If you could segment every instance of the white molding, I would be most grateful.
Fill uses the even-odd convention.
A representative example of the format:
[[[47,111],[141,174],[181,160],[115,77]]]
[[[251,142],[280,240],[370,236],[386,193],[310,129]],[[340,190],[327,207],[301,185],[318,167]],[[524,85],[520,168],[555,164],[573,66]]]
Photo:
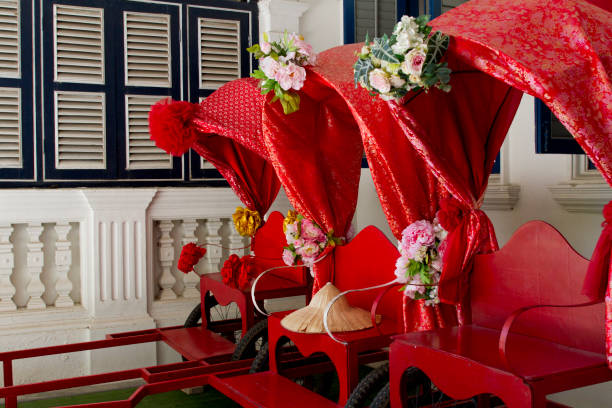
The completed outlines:
[[[63,221],[73,222],[85,219],[89,213],[89,207],[87,201],[79,189],[59,189],[55,190],[43,189],[33,189],[11,189],[3,190],[0,201],[0,218],[5,221],[13,224],[20,223],[26,223],[35,220],[42,222],[58,222]],[[44,211],[41,210],[41,203],[44,203]]]
[[[197,216],[197,218],[220,217],[230,217],[236,206],[243,205],[230,188],[165,188],[158,190],[148,210],[148,216],[154,220],[168,219],[173,220]]]
[[[482,206],[482,210],[507,211],[512,210],[515,206],[519,199],[520,187],[519,185],[490,183],[488,186],[484,196],[484,200]]]
[[[260,37],[262,32],[267,32],[271,34],[272,39],[275,39],[285,31],[298,33],[300,31],[299,18],[309,9],[310,5],[306,3],[287,0],[262,0],[258,2],[259,12],[259,21]]]
[[[62,331],[72,329],[87,329],[91,324],[91,318],[85,309],[81,306],[77,306],[66,308],[59,308],[50,306],[42,310],[35,310],[21,309],[11,312],[3,312],[0,316],[0,332],[5,333],[9,333],[13,336],[28,333],[36,333],[48,331]]]
[[[580,182],[570,182],[548,187],[553,197],[563,208],[569,212],[590,213],[600,214],[603,208],[608,202],[612,200],[612,188],[608,185],[604,183]]]
[[[600,214],[603,208],[612,198],[612,189],[597,170],[589,170],[587,156],[585,155],[573,155],[571,162],[571,178],[568,182],[548,187],[554,200],[558,202],[563,208],[569,212]]]

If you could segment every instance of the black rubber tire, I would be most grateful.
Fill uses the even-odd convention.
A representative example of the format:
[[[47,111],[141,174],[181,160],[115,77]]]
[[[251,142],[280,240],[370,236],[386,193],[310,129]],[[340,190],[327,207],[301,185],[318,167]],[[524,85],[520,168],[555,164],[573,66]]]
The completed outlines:
[[[231,359],[233,361],[257,357],[259,351],[256,349],[257,341],[261,339],[262,341],[262,349],[267,345],[268,327],[267,319],[265,319],[252,326],[237,344]]]
[[[381,390],[377,393],[370,406],[370,408],[390,408],[390,385],[388,381]]]
[[[201,316],[202,318],[201,304],[197,304],[188,316],[184,324],[184,327],[187,328],[197,327],[197,326],[201,325]]]
[[[266,371],[269,369],[269,346],[267,340],[260,349],[257,354],[251,365],[249,372],[250,374]]]
[[[354,408],[367,407],[369,403],[377,394],[389,381],[389,364],[386,363],[373,370],[364,377],[354,389],[346,403],[345,408]]]

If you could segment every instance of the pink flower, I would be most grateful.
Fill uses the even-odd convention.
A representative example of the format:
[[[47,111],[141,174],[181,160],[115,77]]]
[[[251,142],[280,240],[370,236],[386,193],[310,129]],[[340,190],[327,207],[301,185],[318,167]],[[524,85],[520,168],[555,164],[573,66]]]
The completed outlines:
[[[326,242],[327,238],[323,232],[315,223],[308,219],[303,219],[301,224],[302,230],[302,237],[307,241],[314,241],[318,243]]]
[[[402,248],[407,248],[415,245],[422,246],[432,246],[435,241],[435,235],[433,226],[428,220],[419,220],[408,226],[402,233]]]
[[[422,71],[426,56],[425,52],[418,47],[413,49],[405,55],[405,59],[401,66],[401,70],[408,75],[420,76]]]
[[[320,251],[319,245],[315,242],[311,241],[305,241],[303,245],[299,247],[296,247],[296,253],[302,257],[302,259],[315,257],[319,255]]]
[[[270,43],[266,41],[262,41],[261,43],[260,41],[260,50],[265,54],[269,54],[271,51],[271,45]]]
[[[381,69],[373,69],[369,74],[369,80],[371,87],[377,90],[382,93],[388,93],[391,88],[391,84],[388,75]]]
[[[314,53],[312,45],[311,45],[298,37],[298,38],[294,40],[294,44],[297,48],[299,54],[303,55],[306,59],[306,63],[313,65],[316,63],[316,54]]]
[[[409,258],[408,258],[404,256],[400,256],[397,260],[395,266],[396,266],[395,273],[398,282],[404,284],[408,282],[408,279],[406,275],[407,270],[409,263]]]
[[[279,69],[280,70],[281,66],[278,62],[271,57],[266,57],[259,60],[259,66],[260,68],[268,78],[275,79],[278,74]]]
[[[294,265],[296,256],[292,251],[288,249],[284,249],[282,256],[282,258],[285,264],[290,266],[293,265]]]
[[[306,78],[306,72],[304,68],[296,65],[290,62],[285,66],[280,66],[274,78],[278,81],[282,89],[286,91],[290,89],[298,90],[302,88],[303,85]]]
[[[430,265],[433,270],[437,271],[441,271],[443,265],[441,256],[439,256],[432,260]]]
[[[447,249],[448,243],[447,245],[447,240],[443,240],[440,244],[437,249],[440,260],[441,258],[442,260]]]
[[[310,267],[313,265],[316,260],[316,256],[312,257],[302,257],[301,259],[303,263],[305,266]],[[311,273],[312,275],[312,270]]]

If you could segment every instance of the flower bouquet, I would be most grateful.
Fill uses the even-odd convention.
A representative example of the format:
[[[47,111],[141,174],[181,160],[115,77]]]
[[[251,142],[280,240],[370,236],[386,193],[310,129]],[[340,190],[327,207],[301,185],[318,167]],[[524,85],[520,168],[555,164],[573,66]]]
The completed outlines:
[[[371,40],[366,36],[365,43],[358,55],[358,59],[354,66],[354,76],[355,86],[359,84],[368,90],[374,95],[378,94],[383,100],[394,100],[398,101],[410,91],[422,89],[426,91],[433,86],[447,92],[452,88],[449,84],[451,71],[445,62],[440,62],[448,46],[449,37],[438,31],[431,35],[431,27],[427,26],[430,17],[426,15],[415,18],[404,15],[396,25],[391,37],[385,36]]]
[[[344,243],[344,238],[333,237],[333,230],[327,234],[314,222],[306,218],[294,211],[289,211],[284,221],[283,226],[288,246],[284,248],[283,257],[283,261],[288,265],[295,265],[300,260],[306,267],[311,267],[328,245],[333,246]]]
[[[261,94],[266,94],[273,90],[275,95],[271,102],[280,100],[285,114],[293,113],[299,109],[300,97],[295,91],[302,89],[306,76],[305,65],[314,65],[316,61],[316,55],[313,51],[312,46],[304,41],[303,37],[295,33],[289,34],[285,32],[282,38],[278,41],[269,42],[267,34],[263,35],[264,41],[247,49],[251,53],[259,60],[259,68],[250,75],[260,80]]]
[[[402,288],[405,295],[413,299],[425,299],[425,305],[435,305],[439,302],[437,285],[440,279],[442,267],[442,259],[446,244],[445,240],[447,233],[435,218],[433,223],[426,220],[419,220],[408,226],[402,233],[402,238],[398,245],[400,256],[396,262],[395,274],[398,282],[405,284]]]

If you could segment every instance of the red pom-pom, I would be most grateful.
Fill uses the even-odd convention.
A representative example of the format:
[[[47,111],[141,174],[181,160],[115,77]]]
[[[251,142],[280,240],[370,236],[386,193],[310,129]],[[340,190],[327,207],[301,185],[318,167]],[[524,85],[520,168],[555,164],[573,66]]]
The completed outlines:
[[[181,156],[189,149],[196,140],[197,136],[196,130],[192,124],[192,120],[196,112],[198,105],[183,101],[173,101],[169,98],[158,102],[152,106],[149,115],[149,127],[151,140],[153,140],[158,147],[175,156]]]
[[[222,279],[225,284],[231,287],[236,288],[238,287],[238,282],[239,270],[242,262],[240,258],[235,254],[231,254],[229,258],[225,261],[221,270]]]
[[[446,198],[440,201],[440,209],[436,215],[440,224],[445,230],[450,232],[455,229],[460,222],[464,215],[464,212],[459,202],[455,199],[451,197],[452,198]]]
[[[178,269],[185,273],[189,273],[199,261],[206,253],[206,249],[198,246],[193,243],[187,243],[182,249],[178,262]]]

